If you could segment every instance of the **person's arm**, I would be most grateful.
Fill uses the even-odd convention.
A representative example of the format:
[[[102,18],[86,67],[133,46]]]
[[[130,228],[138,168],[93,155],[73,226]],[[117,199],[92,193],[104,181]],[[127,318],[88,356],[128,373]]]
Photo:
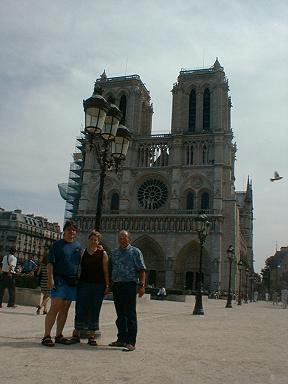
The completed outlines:
[[[104,295],[107,295],[110,291],[109,273],[109,264],[107,252],[103,251],[103,270],[105,282],[105,288]]]
[[[145,294],[145,280],[146,274],[145,270],[140,270],[139,273],[139,277],[138,292],[138,296],[141,297]]]
[[[50,289],[54,288],[53,270],[53,264],[49,263],[47,265],[47,272],[48,276],[47,287]]]

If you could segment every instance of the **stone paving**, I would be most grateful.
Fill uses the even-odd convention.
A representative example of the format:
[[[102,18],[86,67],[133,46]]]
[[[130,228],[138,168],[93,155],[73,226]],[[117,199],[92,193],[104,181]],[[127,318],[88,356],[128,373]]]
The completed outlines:
[[[164,384],[192,383],[199,384],[229,384],[264,384],[268,383],[287,384],[288,380],[288,309],[282,309],[280,304],[274,306],[269,302],[250,303],[239,306],[233,303],[233,308],[225,309],[225,301],[203,299],[205,316],[193,316],[194,297],[188,297],[185,303],[162,301],[150,301],[147,297],[139,300],[138,307],[139,329],[137,347],[134,352],[123,353],[121,349],[114,349],[107,346],[110,341],[115,340],[116,331],[114,306],[112,301],[104,301],[101,316],[101,324],[102,336],[98,347],[92,347],[86,344],[88,340],[83,340],[80,345],[63,346],[59,345],[53,348],[42,347],[40,343],[44,326],[44,316],[35,314],[35,308],[22,306],[12,309],[5,306],[0,310],[0,371],[1,383],[13,384],[17,383],[30,384],[48,383],[63,384],[107,383]],[[72,306],[65,330],[65,336],[71,335],[73,327],[74,308]]]

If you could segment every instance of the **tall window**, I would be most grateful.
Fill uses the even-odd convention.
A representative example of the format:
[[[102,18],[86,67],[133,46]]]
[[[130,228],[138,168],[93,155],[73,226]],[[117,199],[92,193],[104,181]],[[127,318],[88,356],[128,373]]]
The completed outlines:
[[[203,99],[203,130],[204,130],[208,131],[210,128],[210,92],[208,88],[206,88],[204,92]]]
[[[118,211],[119,209],[119,194],[115,192],[115,193],[112,194],[111,199],[110,210],[113,211]]]
[[[209,209],[209,193],[205,192],[204,192],[201,197],[201,209]]]
[[[189,97],[189,119],[188,132],[195,132],[196,122],[196,94],[195,90],[192,90]]]
[[[121,110],[123,115],[122,116],[121,123],[124,124],[126,119],[127,100],[126,96],[124,95],[122,95],[120,99],[119,109]]]
[[[186,197],[186,209],[189,210],[193,210],[194,208],[194,196],[193,192],[189,191]]]
[[[208,162],[208,149],[205,143],[202,148],[202,162],[203,164],[207,164]]]

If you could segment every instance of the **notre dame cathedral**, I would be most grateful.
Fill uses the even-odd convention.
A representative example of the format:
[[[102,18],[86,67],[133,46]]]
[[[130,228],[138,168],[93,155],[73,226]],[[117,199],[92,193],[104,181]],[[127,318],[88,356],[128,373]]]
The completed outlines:
[[[227,290],[229,267],[226,250],[231,244],[235,249],[236,262],[232,266],[232,290],[237,286],[237,261],[242,260],[253,273],[253,215],[252,184],[248,177],[246,191],[236,192],[234,170],[236,148],[231,127],[231,101],[227,77],[217,58],[212,68],[182,70],[172,88],[172,103],[171,134],[152,135],[152,123],[153,107],[149,92],[138,75],[108,78],[105,72],[96,81],[95,86],[101,87],[105,98],[113,97],[124,116],[126,125],[133,135],[127,157],[117,174],[113,172],[108,173],[105,180],[101,231],[103,235],[103,243],[108,252],[117,245],[117,230],[126,229],[131,232],[134,245],[142,250],[147,268],[147,285],[161,286],[195,290],[198,279],[200,245],[195,226],[195,218],[200,210],[206,213],[211,223],[211,229],[204,244],[202,274],[204,289],[208,291]],[[66,201],[66,217],[72,216],[78,222],[80,242],[86,244],[88,232],[94,228],[99,178],[99,167],[94,150],[89,150],[85,137],[81,136],[78,140],[65,197]]]

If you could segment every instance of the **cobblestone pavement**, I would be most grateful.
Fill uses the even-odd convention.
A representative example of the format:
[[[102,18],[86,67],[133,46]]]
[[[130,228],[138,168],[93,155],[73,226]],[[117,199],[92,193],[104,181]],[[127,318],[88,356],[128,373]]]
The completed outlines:
[[[116,331],[114,306],[112,301],[104,301],[101,316],[101,324],[102,336],[98,347],[92,347],[86,344],[88,340],[83,340],[81,344],[68,346],[58,345],[53,348],[42,347],[40,343],[44,326],[44,316],[35,314],[36,308],[22,306],[12,309],[5,306],[0,310],[0,371],[1,383],[46,384],[46,383],[65,384],[107,383],[164,384],[192,383],[197,384],[259,384],[273,383],[288,384],[288,310],[267,302],[250,303],[239,306],[233,303],[233,308],[226,309],[224,300],[204,300],[205,316],[193,316],[194,298],[190,296],[185,303],[162,301],[151,301],[146,298],[139,300],[138,307],[139,328],[136,351],[123,354],[122,349],[114,349],[107,346],[109,342],[115,340]],[[71,335],[73,327],[74,307],[70,311],[65,330],[65,336]]]

